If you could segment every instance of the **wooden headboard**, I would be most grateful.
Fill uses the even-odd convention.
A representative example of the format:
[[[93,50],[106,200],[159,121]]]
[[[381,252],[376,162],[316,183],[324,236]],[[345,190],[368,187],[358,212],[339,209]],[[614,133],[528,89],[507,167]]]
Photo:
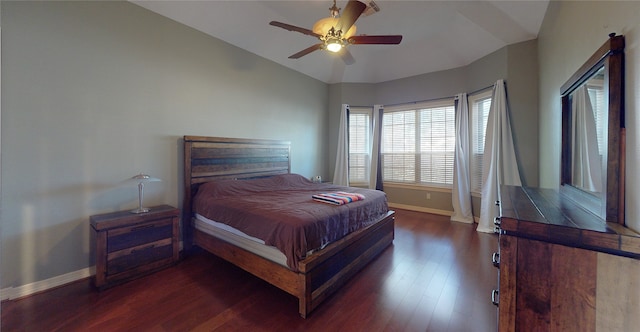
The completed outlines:
[[[192,242],[191,231],[192,209],[192,199],[197,191],[199,185],[205,182],[220,179],[244,179],[264,177],[282,174],[290,173],[290,141],[250,139],[194,136],[184,136],[184,193],[183,216],[183,231],[184,249],[190,249]]]

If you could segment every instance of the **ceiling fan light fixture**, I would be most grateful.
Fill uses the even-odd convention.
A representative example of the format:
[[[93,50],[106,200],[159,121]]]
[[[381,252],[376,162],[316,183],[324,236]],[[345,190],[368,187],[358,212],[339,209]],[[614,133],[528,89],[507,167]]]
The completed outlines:
[[[343,46],[340,40],[338,39],[328,39],[326,45],[326,49],[331,52],[335,52],[333,53],[339,52],[342,48]]]
[[[351,44],[373,44],[386,45],[399,44],[402,39],[402,35],[364,35],[356,36],[357,29],[355,23],[358,18],[366,11],[369,5],[374,12],[379,10],[373,1],[368,5],[361,0],[349,0],[345,8],[343,13],[341,13],[334,0],[332,8],[329,8],[330,16],[319,20],[315,23],[312,29],[308,29],[276,21],[270,21],[270,25],[297,32],[317,38],[320,42],[289,56],[290,59],[297,59],[310,53],[322,49],[334,53],[340,53],[340,56],[347,65],[353,64],[355,61],[348,50],[344,49]]]

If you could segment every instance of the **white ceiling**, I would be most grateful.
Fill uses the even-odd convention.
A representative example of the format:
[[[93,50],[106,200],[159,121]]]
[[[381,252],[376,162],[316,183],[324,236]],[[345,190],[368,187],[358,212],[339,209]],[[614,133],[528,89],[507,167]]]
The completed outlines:
[[[327,83],[350,82],[375,83],[464,66],[507,45],[536,38],[547,8],[548,0],[446,1],[422,1],[374,0],[381,10],[369,16],[362,15],[356,22],[357,34],[379,35],[400,34],[404,37],[400,45],[350,45],[349,49],[357,62],[348,66],[336,55],[323,50],[316,51],[299,59],[288,59],[289,56],[318,42],[316,38],[269,25],[269,21],[278,21],[310,29],[317,20],[328,16],[332,0],[262,1],[238,0],[211,0],[205,1],[175,0],[131,0],[135,4],[172,19],[255,54]],[[337,5],[343,9],[346,5],[346,0],[339,0]]]

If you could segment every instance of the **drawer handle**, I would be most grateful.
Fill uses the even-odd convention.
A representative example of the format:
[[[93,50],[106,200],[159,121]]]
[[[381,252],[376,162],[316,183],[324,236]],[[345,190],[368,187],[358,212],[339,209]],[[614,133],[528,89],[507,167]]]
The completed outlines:
[[[143,225],[131,228],[130,231],[131,232],[139,231],[141,230],[155,227],[155,224],[146,224],[148,225]]]
[[[133,253],[139,252],[151,249],[155,247],[155,244],[153,244],[140,248],[133,249],[132,248],[131,253]]]
[[[500,268],[500,256],[498,252],[494,252],[492,256],[492,263],[496,268]]]
[[[496,306],[499,306],[499,291],[495,289],[493,291],[492,289],[491,300],[492,304]]]
[[[501,217],[495,217],[494,220],[494,225],[500,226],[501,224]]]
[[[501,201],[497,200],[495,201],[495,205],[500,206],[500,202]]]
[[[500,226],[497,226],[497,224],[494,228],[494,233],[497,234],[502,234],[502,232]]]

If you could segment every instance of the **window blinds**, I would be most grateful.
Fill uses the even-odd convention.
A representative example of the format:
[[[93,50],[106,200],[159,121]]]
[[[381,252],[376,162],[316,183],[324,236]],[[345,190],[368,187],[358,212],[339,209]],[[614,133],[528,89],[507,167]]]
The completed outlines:
[[[471,130],[471,148],[470,171],[471,191],[479,193],[482,188],[483,154],[484,156],[485,137],[488,118],[491,102],[490,90],[488,94],[481,95],[474,98],[470,97],[471,111],[471,120],[470,124]]]
[[[455,142],[455,121],[454,100],[450,100],[398,106],[386,110],[383,116],[382,139],[382,164],[384,181],[408,183],[444,185],[449,187],[453,182],[453,165]]]
[[[350,183],[367,183],[369,179],[370,157],[369,153],[370,149],[370,142],[371,118],[369,109],[359,109],[351,108],[349,118],[349,179]]]

